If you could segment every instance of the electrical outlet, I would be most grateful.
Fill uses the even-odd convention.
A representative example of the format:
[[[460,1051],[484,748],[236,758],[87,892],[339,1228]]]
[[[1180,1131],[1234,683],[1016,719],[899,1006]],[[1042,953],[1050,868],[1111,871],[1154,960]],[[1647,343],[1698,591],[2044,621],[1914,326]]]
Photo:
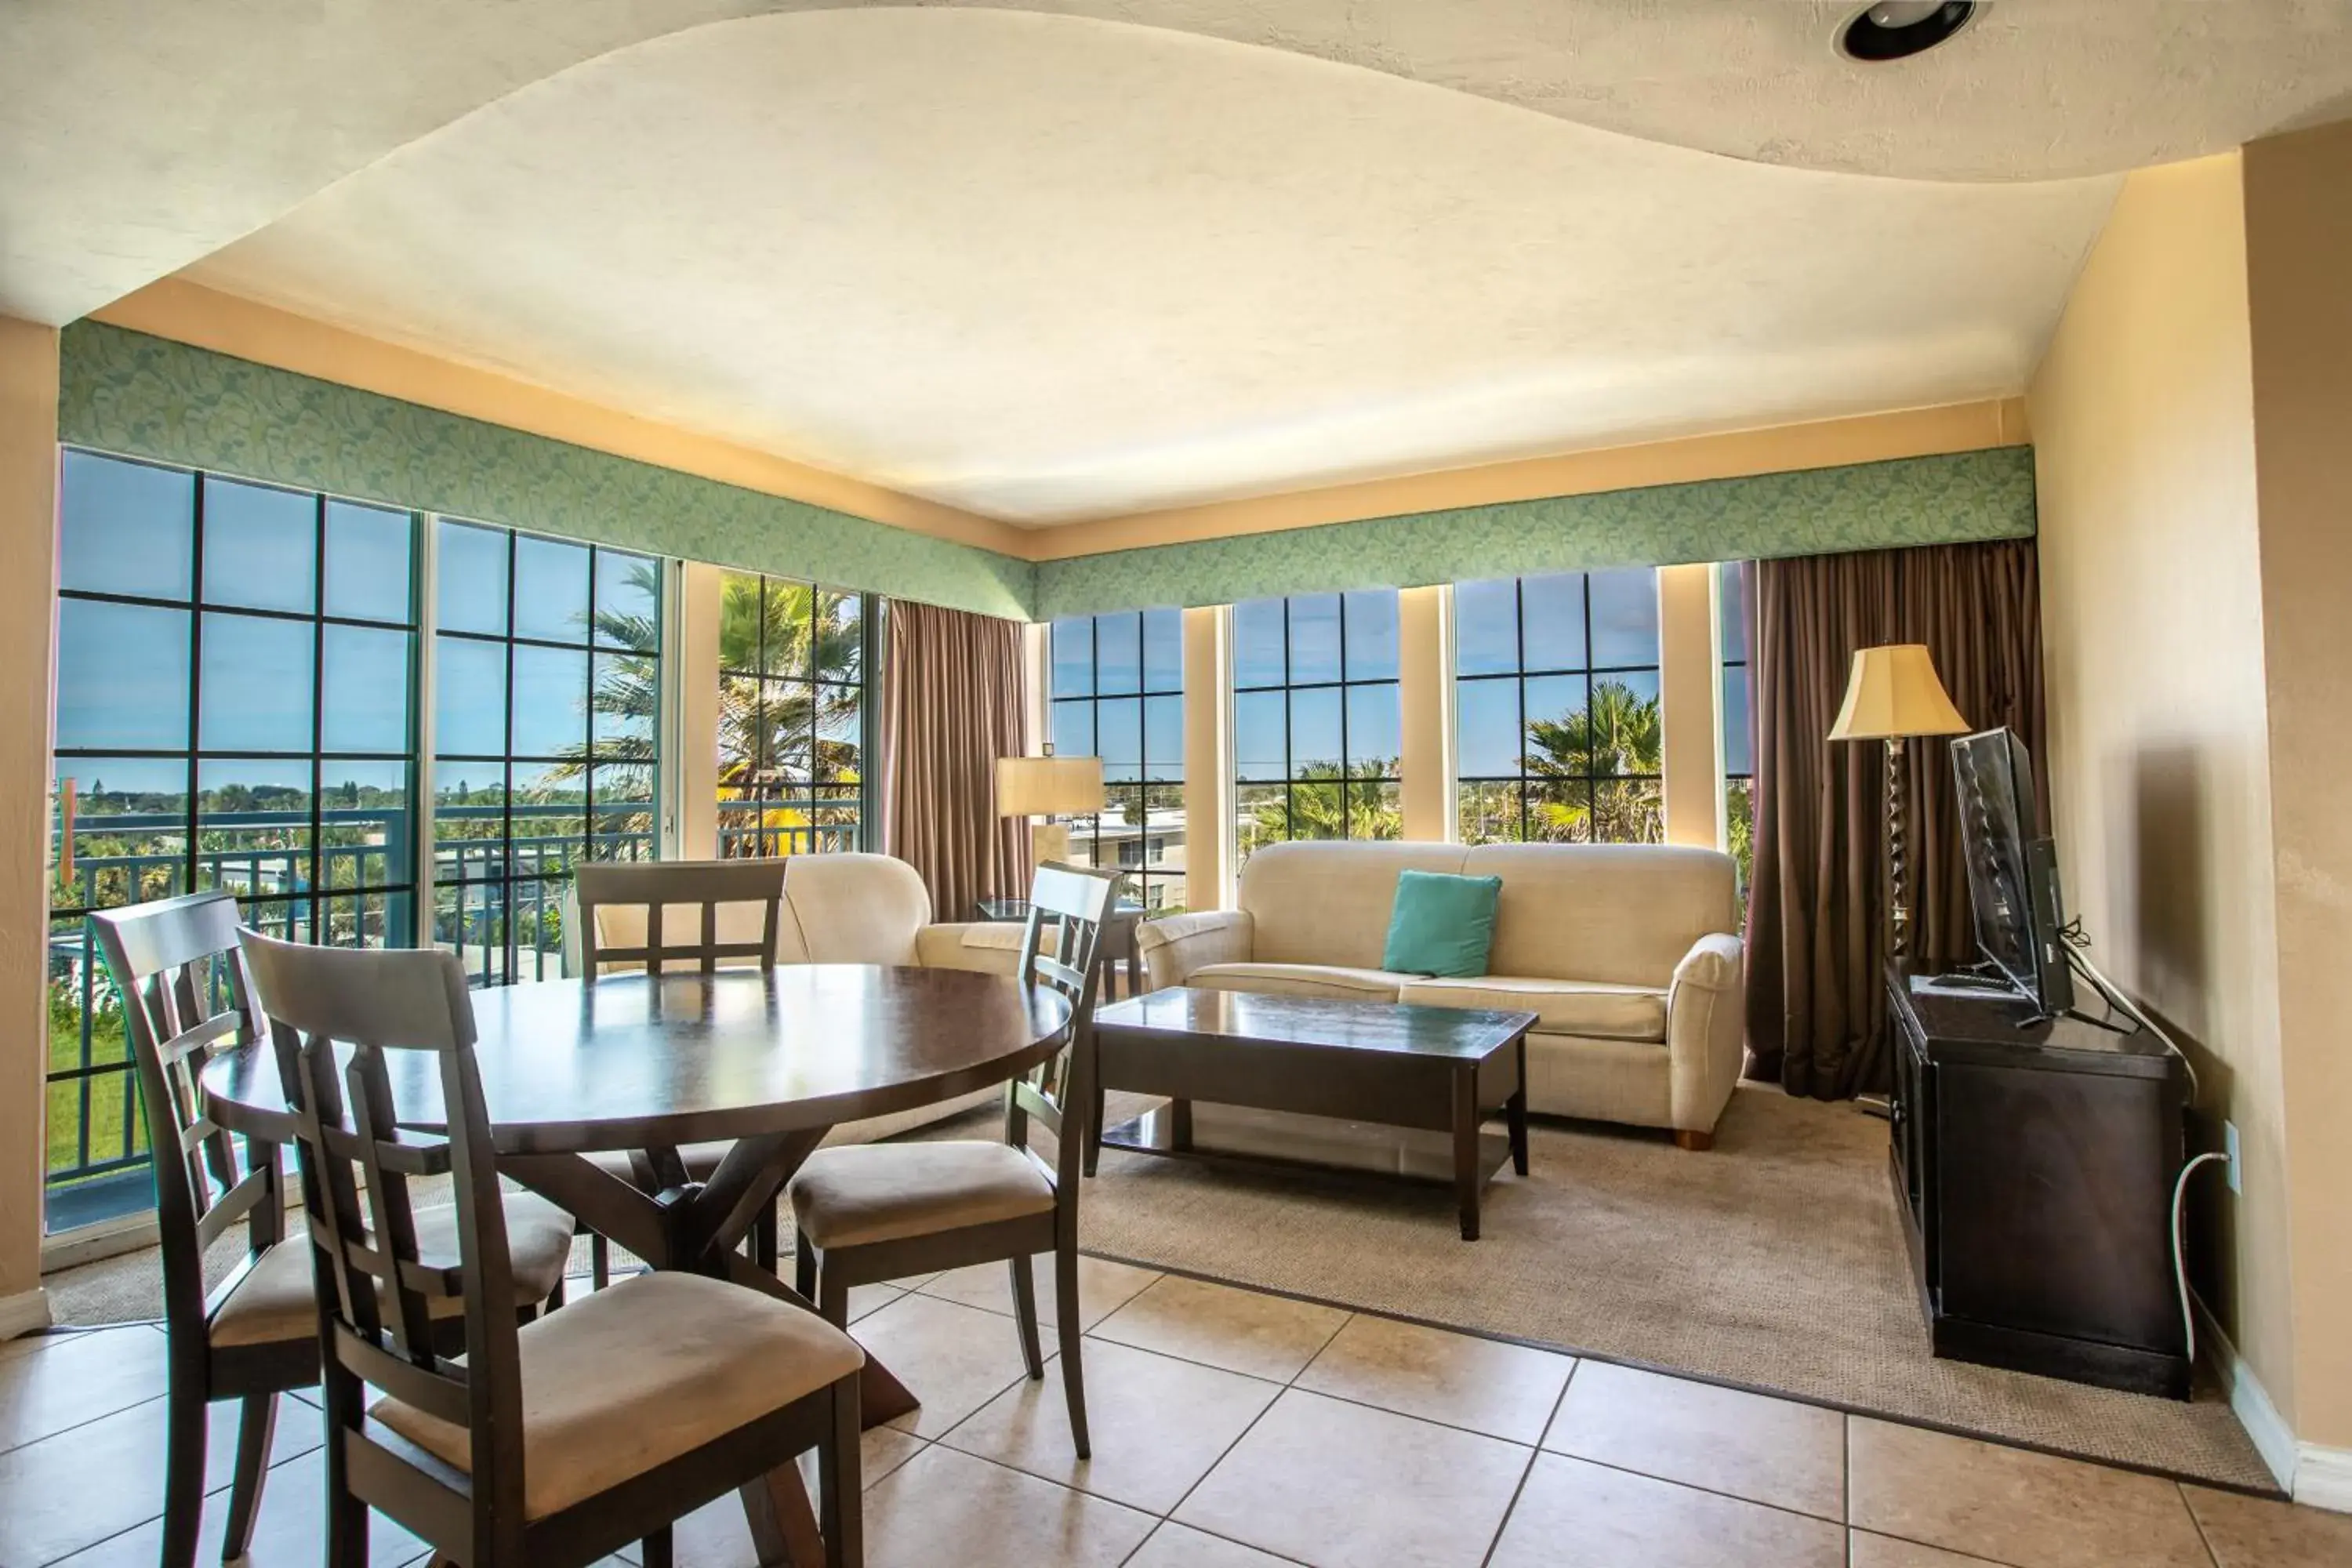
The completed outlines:
[[[2225,1121],[2223,1128],[2227,1185],[2233,1194],[2242,1194],[2241,1152],[2239,1132],[2233,1121]]]

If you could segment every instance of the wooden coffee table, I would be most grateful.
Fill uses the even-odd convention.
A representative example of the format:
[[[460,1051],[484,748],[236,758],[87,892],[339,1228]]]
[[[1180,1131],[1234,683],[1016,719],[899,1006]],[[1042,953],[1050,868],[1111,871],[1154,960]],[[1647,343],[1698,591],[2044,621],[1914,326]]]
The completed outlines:
[[[1386,1173],[1450,1182],[1456,1194],[1463,1239],[1477,1239],[1484,1180],[1500,1164],[1506,1144],[1479,1134],[1485,1113],[1500,1110],[1507,1123],[1507,1155],[1517,1174],[1528,1173],[1524,1040],[1536,1014],[1340,1001],[1175,987],[1102,1006],[1093,1019],[1101,1088],[1169,1097],[1170,1107],[1105,1130],[1098,1108],[1089,1128],[1088,1174],[1100,1147]],[[1444,1134],[1439,1141],[1384,1134],[1384,1129]],[[1212,1110],[1224,1137],[1212,1139]]]

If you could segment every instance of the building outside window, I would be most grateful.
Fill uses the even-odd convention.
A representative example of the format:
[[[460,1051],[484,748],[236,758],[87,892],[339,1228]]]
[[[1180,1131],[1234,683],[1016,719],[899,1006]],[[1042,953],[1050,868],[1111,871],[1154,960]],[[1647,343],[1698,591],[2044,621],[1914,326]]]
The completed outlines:
[[[1185,901],[1184,710],[1181,610],[1169,608],[1055,620],[1050,630],[1052,731],[1056,752],[1066,755],[1098,755],[1103,763],[1106,805],[1102,813],[1070,823],[1072,860],[1128,872],[1122,895],[1161,915],[1181,912]]]
[[[557,977],[562,972],[563,893],[578,859],[647,859],[656,856],[656,774],[661,654],[661,562],[648,556],[446,519],[437,524],[434,758],[434,941],[459,953],[476,984]]]
[[[1234,741],[1240,858],[1266,844],[1289,839],[1323,838],[1391,839],[1402,837],[1398,594],[1392,589],[1251,601],[1233,606]]]
[[[857,850],[865,847],[868,789],[868,639],[877,618],[863,596],[755,573],[729,571],[722,575],[719,634],[718,852],[729,858]]]
[[[355,946],[408,945],[415,934],[415,704],[417,520],[408,512],[68,448],[62,456],[54,829],[51,846],[47,1136],[47,1226],[59,1230],[150,1205],[152,1188],[120,1003],[88,931],[89,911],[215,888],[236,894],[247,922],[281,938]]]
[[[1661,842],[1664,837],[1658,602],[1654,570],[1643,568],[1489,580],[1457,584],[1454,593],[1458,830],[1463,842]]]
[[[1724,781],[1725,847],[1738,860],[1739,887],[1743,906],[1752,870],[1754,815],[1753,781],[1755,740],[1751,673],[1754,563],[1722,563],[1717,569],[1721,685],[1719,705]]]

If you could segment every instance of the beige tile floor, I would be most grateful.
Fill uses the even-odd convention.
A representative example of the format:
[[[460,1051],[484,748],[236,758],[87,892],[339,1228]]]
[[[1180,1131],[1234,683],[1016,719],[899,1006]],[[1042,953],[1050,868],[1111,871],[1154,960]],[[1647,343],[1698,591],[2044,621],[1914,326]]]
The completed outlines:
[[[1057,1368],[1040,1384],[1023,1378],[1003,1268],[967,1270],[858,1291],[855,1328],[928,1401],[920,1412],[866,1436],[867,1561],[882,1568],[2344,1568],[2352,1563],[2352,1520],[1623,1368],[1091,1260],[1081,1279],[1095,1458],[1083,1465],[1071,1453]],[[137,1325],[0,1345],[0,1568],[154,1563],[163,1453],[161,1331]],[[320,1480],[315,1414],[296,1405],[280,1419],[272,1479],[251,1561],[258,1568],[317,1563]],[[677,1535],[680,1568],[749,1568],[752,1547],[731,1499],[688,1516]],[[421,1558],[420,1543],[379,1520],[373,1561],[395,1568]],[[207,1508],[207,1530],[217,1532],[224,1492]],[[226,1486],[225,1442],[209,1479]]]

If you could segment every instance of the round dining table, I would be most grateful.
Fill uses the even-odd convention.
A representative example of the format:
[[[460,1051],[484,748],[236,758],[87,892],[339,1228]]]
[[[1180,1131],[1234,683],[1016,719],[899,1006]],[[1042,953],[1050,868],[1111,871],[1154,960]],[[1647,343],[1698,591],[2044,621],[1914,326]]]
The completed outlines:
[[[656,1269],[692,1269],[814,1308],[740,1249],[745,1236],[830,1129],[841,1124],[931,1105],[1010,1080],[1043,1062],[1066,1044],[1070,1005],[1059,994],[1004,975],[945,969],[814,964],[520,984],[473,993],[477,1058],[499,1169]],[[218,1054],[201,1074],[206,1111],[217,1124],[253,1139],[289,1144],[294,1127],[273,1050],[263,1041]],[[762,1562],[802,1562],[814,1546],[814,1520],[796,1470],[790,1466],[744,1495]],[[436,1059],[427,1053],[390,1051],[385,1058],[400,1124],[427,1133],[445,1130]],[[917,1407],[917,1398],[869,1353],[861,1387],[864,1420],[870,1427]],[[706,1181],[688,1179],[681,1145],[732,1141]],[[627,1151],[635,1179],[625,1180],[585,1156]]]

